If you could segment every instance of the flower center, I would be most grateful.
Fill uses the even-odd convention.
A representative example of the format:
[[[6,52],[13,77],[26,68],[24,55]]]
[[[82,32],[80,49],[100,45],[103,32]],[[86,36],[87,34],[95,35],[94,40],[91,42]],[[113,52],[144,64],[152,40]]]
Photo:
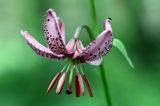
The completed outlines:
[[[82,43],[79,38],[72,38],[68,43],[66,46],[67,51],[69,55],[70,55],[74,58],[76,58],[77,57],[79,53],[81,53],[83,48],[84,48]]]
[[[84,26],[82,25],[78,27],[77,28],[72,39],[70,40],[66,46],[67,52],[67,53],[73,57],[74,58],[76,58],[77,57],[79,53],[81,53],[83,48],[84,48],[82,43],[79,38],[80,33]]]

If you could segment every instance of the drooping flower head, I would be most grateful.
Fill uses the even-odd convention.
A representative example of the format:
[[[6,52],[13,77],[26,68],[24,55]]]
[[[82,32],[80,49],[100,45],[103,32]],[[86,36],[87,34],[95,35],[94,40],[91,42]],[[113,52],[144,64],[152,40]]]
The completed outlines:
[[[86,83],[90,96],[93,96],[92,90],[90,86],[90,83],[88,79],[84,73],[82,68],[81,65],[83,63],[87,63],[93,65],[100,65],[102,62],[102,57],[107,54],[110,50],[112,46],[112,29],[110,23],[110,18],[106,19],[104,23],[104,29],[98,36],[95,40],[91,42],[88,46],[84,47],[80,39],[79,38],[79,34],[82,28],[78,27],[73,37],[66,45],[65,40],[65,32],[64,23],[56,14],[51,8],[47,12],[47,16],[46,16],[44,28],[45,34],[45,38],[47,46],[48,47],[46,47],[41,44],[33,37],[26,31],[21,31],[22,36],[26,39],[27,42],[34,51],[39,55],[40,55],[49,59],[56,59],[61,60],[66,58],[68,59],[68,63],[61,69],[61,71],[57,73],[51,82],[47,90],[47,92],[51,92],[50,91],[57,80],[59,79],[56,90],[57,95],[58,94],[60,93],[62,89],[68,73],[69,73],[69,77],[68,86],[66,90],[67,95],[72,93],[71,87],[71,83],[73,78],[73,73],[76,72],[75,81],[76,96],[79,98],[80,94],[84,95],[84,89],[83,80],[84,78],[84,82]],[[81,74],[83,76],[82,80]]]

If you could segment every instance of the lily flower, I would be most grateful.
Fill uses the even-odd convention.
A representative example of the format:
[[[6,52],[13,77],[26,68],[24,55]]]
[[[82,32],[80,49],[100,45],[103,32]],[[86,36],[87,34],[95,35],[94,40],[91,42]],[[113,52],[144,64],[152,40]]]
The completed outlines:
[[[46,17],[44,26],[45,36],[47,47],[44,46],[37,41],[31,34],[26,31],[21,31],[21,34],[25,39],[34,52],[40,55],[49,59],[55,59],[62,60],[66,58],[68,59],[68,63],[57,73],[51,82],[47,90],[48,94],[58,79],[59,79],[56,90],[56,94],[60,94],[68,74],[69,72],[69,79],[68,86],[66,90],[67,95],[72,93],[71,87],[72,89],[71,84],[73,77],[73,73],[76,72],[75,85],[76,92],[76,96],[79,98],[80,94],[84,95],[84,88],[83,81],[81,76],[82,74],[85,83],[86,83],[90,96],[92,97],[93,95],[89,80],[82,70],[81,64],[86,63],[93,65],[100,65],[102,62],[102,57],[107,54],[110,50],[112,46],[112,38],[113,40],[112,33],[112,29],[110,23],[110,18],[106,19],[104,23],[104,29],[98,36],[95,40],[91,42],[88,46],[84,47],[80,39],[79,38],[79,34],[82,28],[78,27],[72,39],[66,44],[65,41],[65,32],[64,23],[56,14],[52,9],[47,10],[47,15]]]

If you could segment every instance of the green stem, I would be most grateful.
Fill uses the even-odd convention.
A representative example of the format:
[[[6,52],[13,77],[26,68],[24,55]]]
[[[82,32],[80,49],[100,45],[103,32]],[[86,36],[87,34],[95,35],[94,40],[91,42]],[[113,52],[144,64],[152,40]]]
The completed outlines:
[[[104,75],[106,75],[105,71],[106,73],[104,66],[103,62],[100,66],[100,68],[101,72],[100,70],[101,78],[102,81],[105,94],[107,105],[108,106],[112,106],[112,102],[111,97],[109,90],[109,89],[106,76]],[[100,32],[98,26],[97,18],[96,15],[95,0],[90,0],[91,8],[92,18],[93,24],[94,34],[96,34],[96,35]],[[94,37],[91,37],[92,41]]]
[[[93,29],[94,31],[94,35],[97,35],[99,33],[99,29],[97,20],[96,13],[95,0],[90,0],[91,9],[92,17],[93,27],[94,25]]]
[[[103,62],[100,66],[100,70],[102,70],[100,72],[103,85],[106,98],[107,104],[109,106],[113,106],[112,103],[110,94],[108,85],[107,80],[105,74],[106,76],[105,70]]]

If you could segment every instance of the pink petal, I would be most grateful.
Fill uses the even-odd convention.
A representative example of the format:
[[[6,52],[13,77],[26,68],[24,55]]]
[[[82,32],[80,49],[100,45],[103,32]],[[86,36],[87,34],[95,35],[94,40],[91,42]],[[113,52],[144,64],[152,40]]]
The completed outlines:
[[[76,40],[74,39],[69,39],[71,40],[67,43],[66,48],[68,54],[73,54],[75,52],[76,46]]]
[[[65,30],[64,23],[62,19],[58,18],[58,21],[61,34],[62,38],[62,39],[65,45]]]
[[[104,29],[106,30],[110,30],[112,33],[112,28],[110,22],[110,18],[109,18],[105,20],[104,25]]]
[[[96,39],[97,40],[95,40],[88,45],[88,46],[84,48],[82,53],[79,54],[79,58],[80,57],[82,61],[94,61],[99,59],[103,57],[102,56],[106,55],[108,53],[112,46],[112,32],[111,27],[107,27],[111,24],[108,22],[107,21],[106,25],[105,29],[106,28]]]
[[[27,42],[34,51],[39,55],[46,57],[50,59],[63,59],[64,57],[64,55],[58,55],[54,53],[48,48],[47,48],[42,45],[34,38],[26,31],[21,31],[21,35],[25,38]]]
[[[61,74],[61,72],[58,72],[51,82],[47,90],[48,94],[49,93],[55,83],[60,76]]]
[[[51,51],[57,54],[64,54],[66,52],[65,49],[64,39],[64,35],[61,35],[65,33],[63,31],[64,27],[61,21],[58,22],[58,19],[55,12],[51,9],[50,9],[46,12],[48,12],[45,23],[45,36],[48,47],[52,50]]]
[[[76,42],[76,46],[75,51],[73,57],[74,59],[82,52],[83,48],[84,48],[82,43],[80,39],[79,38]]]
[[[58,95],[61,91],[65,81],[67,73],[65,71],[59,80],[56,90],[56,92]]]

